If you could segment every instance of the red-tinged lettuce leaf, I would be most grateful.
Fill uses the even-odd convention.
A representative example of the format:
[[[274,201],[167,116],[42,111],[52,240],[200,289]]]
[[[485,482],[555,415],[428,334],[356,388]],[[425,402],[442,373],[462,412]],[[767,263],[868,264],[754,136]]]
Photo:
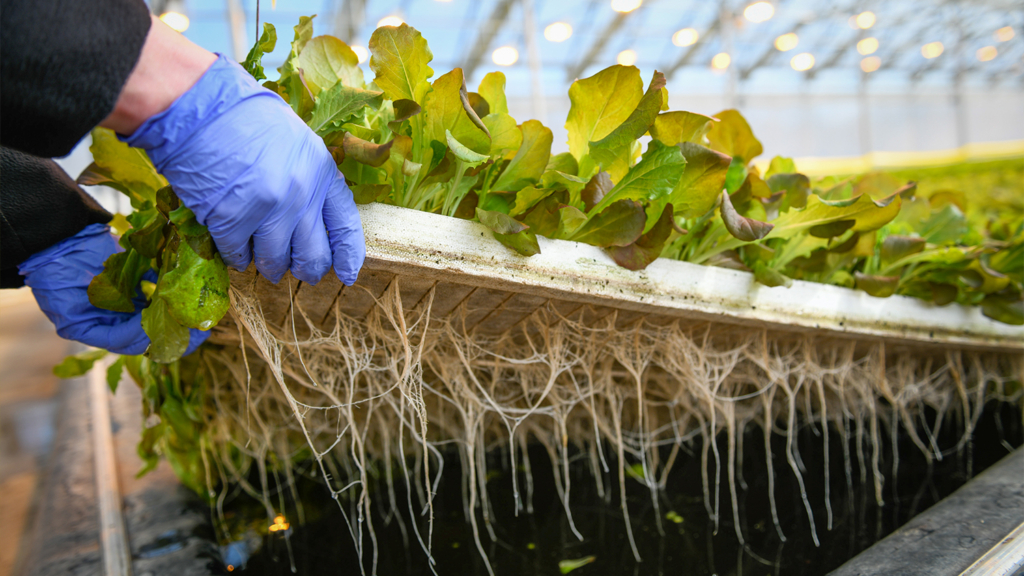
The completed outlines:
[[[315,100],[315,104],[308,124],[315,133],[322,136],[340,129],[343,124],[350,121],[366,107],[376,109],[380,107],[383,101],[383,93],[348,87],[337,81],[331,88],[321,91]]]
[[[469,105],[465,95],[465,85],[462,68],[457,68],[435,79],[430,91],[425,96],[423,106],[426,124],[425,136],[428,141],[433,140],[445,143],[447,131],[469,149],[480,154],[488,154],[491,149],[491,137],[485,126]]]
[[[703,262],[706,265],[730,269],[747,272],[751,272],[751,269],[744,264],[736,250],[725,250],[714,254]]]
[[[189,245],[198,256],[205,260],[211,260],[217,252],[214,242],[206,227],[198,223],[193,212],[183,204],[169,214],[169,220],[177,232],[180,239]]]
[[[780,213],[788,212],[792,208],[805,208],[811,188],[808,177],[798,173],[775,173],[768,177],[766,181],[769,189],[774,193],[785,193],[779,208]]]
[[[733,205],[727,192],[721,192],[721,212],[723,223],[730,234],[742,241],[751,242],[765,238],[774,228],[773,224],[759,221],[739,215]]]
[[[744,165],[751,161],[763,152],[762,144],[755,138],[749,125],[744,118],[738,111],[729,109],[713,115],[720,121],[713,123],[707,135],[711,148],[734,158],[740,157]]]
[[[994,320],[1011,325],[1024,325],[1024,301],[1017,299],[1010,299],[1002,296],[994,295],[989,295],[981,302],[982,310],[984,315]]]
[[[829,248],[829,251],[836,254],[842,254],[850,252],[857,246],[860,241],[860,232],[854,232],[850,237]]]
[[[422,107],[414,101],[409,99],[401,99],[393,102],[393,108],[395,116],[393,122],[401,122],[419,114],[422,112]]]
[[[480,222],[492,230],[496,239],[504,245],[525,256],[531,256],[541,252],[534,232],[526,225],[501,212],[483,210],[476,207],[476,216]]]
[[[931,282],[930,287],[932,295],[932,300],[936,305],[943,306],[947,305],[955,301],[958,295],[958,288],[951,284]]]
[[[620,181],[630,169],[632,148],[635,142],[644,135],[653,124],[662,106],[662,91],[667,81],[662,73],[655,71],[648,89],[635,108],[625,121],[600,140],[589,142],[590,157],[605,171],[609,172],[613,181]]]
[[[856,271],[854,274],[856,288],[876,297],[885,298],[894,294],[899,285],[900,278],[897,276],[880,276],[866,275]]]
[[[133,299],[137,297],[137,290],[143,275],[150,267],[150,259],[142,257],[136,250],[129,250],[111,255],[105,262],[103,271],[92,279],[87,289],[89,300],[93,306],[111,311],[131,313],[135,311],[135,305]]]
[[[590,212],[595,206],[599,204],[606,194],[614,188],[611,178],[607,172],[599,172],[592,177],[581,191],[581,199],[584,205],[586,212]]]
[[[123,235],[132,247],[143,257],[153,259],[158,257],[166,241],[166,232],[165,228],[169,221],[159,209],[152,209],[132,212],[127,219],[132,228]],[[202,227],[203,232],[206,232],[206,228]]]
[[[889,235],[883,242],[880,251],[880,263],[882,268],[886,268],[906,257],[922,252],[925,248],[927,242],[923,238],[903,236],[899,235]]]
[[[678,146],[686,162],[683,173],[669,196],[667,201],[673,204],[678,214],[687,218],[696,218],[702,216],[714,207],[718,198],[725,186],[725,181],[730,162],[730,157],[696,144],[685,142]]]
[[[150,337],[151,343],[145,354],[154,362],[165,364],[173,362],[179,359],[187,349],[190,335],[189,330],[176,321],[171,314],[167,303],[163,298],[155,297],[149,306],[142,311],[142,325],[145,332]]]
[[[343,144],[346,159],[350,158],[358,162],[375,168],[383,166],[389,160],[391,153],[391,149],[400,136],[383,144],[378,144],[364,140],[355,136],[350,133],[345,133]]]
[[[619,246],[626,246],[636,241],[643,232],[646,222],[646,216],[643,206],[638,202],[631,200],[619,200],[596,214],[592,212],[585,223],[574,232],[570,239],[600,247]]]
[[[784,287],[789,288],[792,284],[792,279],[762,262],[755,262],[753,270],[755,278],[759,283],[769,287]]]
[[[365,84],[362,71],[359,67],[358,57],[348,45],[333,36],[324,35],[312,38],[303,47],[296,62],[296,67],[303,70],[305,79],[317,87],[314,92],[315,95],[340,83],[351,88],[364,88]]]
[[[76,179],[76,183],[82,186],[106,186],[115,189],[129,197],[133,197],[132,191],[124,185],[115,181],[109,171],[102,168],[93,161]],[[141,195],[137,195],[133,198],[140,202],[146,200]]]
[[[368,46],[371,54],[369,67],[375,73],[374,84],[383,91],[387,99],[394,101],[403,99],[412,100],[422,105],[424,96],[429,89],[428,79],[434,74],[429,64],[432,59],[432,54],[426,41],[418,31],[405,23],[397,27],[384,26],[376,28],[371,36]]]
[[[473,92],[467,92],[467,98],[469,105],[480,119],[484,118],[490,114],[490,107],[487,101],[479,93]]]
[[[264,23],[264,29],[263,33],[250,50],[245,60],[241,63],[244,70],[254,77],[254,79],[258,81],[266,78],[265,72],[262,66],[262,57],[266,54],[272,52],[276,46],[277,36],[275,27],[269,23]]]
[[[529,229],[529,226],[501,212],[476,208],[476,215],[479,221],[497,234],[515,234],[525,230]]]
[[[666,145],[672,146],[686,142],[696,144],[700,144],[716,120],[707,116],[690,112],[680,111],[673,111],[659,114],[650,128],[650,133],[652,137]]]
[[[767,238],[788,238],[808,230],[813,227],[843,220],[854,220],[855,224],[850,229],[856,232],[873,231],[888,223],[900,212],[901,200],[897,194],[877,202],[868,196],[861,196],[847,200],[831,201],[824,200],[816,195],[809,195],[805,209],[798,210],[794,209],[782,214],[773,222],[774,228]]]
[[[384,201],[391,190],[391,186],[386,184],[361,184],[350,187],[356,204],[366,204]]]
[[[550,238],[554,238],[558,231],[561,218],[561,209],[567,201],[568,195],[566,191],[562,190],[553,193],[543,199],[524,215],[521,219],[530,229],[533,233]]]
[[[647,232],[643,234],[633,243],[626,246],[607,248],[605,249],[619,265],[630,270],[643,270],[652,262],[660,256],[673,229],[673,209],[672,205],[667,205],[655,225]]]
[[[486,125],[482,122],[481,118],[489,114],[489,105],[483,98],[476,94],[477,100],[480,111],[479,114],[476,106],[472,102],[466,84],[464,74],[462,84],[459,94],[464,110],[472,123],[478,128],[485,133],[489,140],[491,136]],[[461,75],[462,70],[458,69]]]
[[[669,197],[684,171],[686,165],[680,150],[677,146],[666,146],[657,141],[652,140],[640,161],[628,171],[625,175],[601,200],[592,210],[599,212],[614,203],[624,200],[636,200],[650,202],[653,210],[660,216],[661,210],[670,201]]]
[[[523,123],[521,127],[523,138],[522,143],[515,155],[505,168],[495,183],[491,186],[491,190],[508,191],[514,191],[535,183],[540,179],[548,163],[553,136],[551,130],[535,120],[530,120]]]
[[[838,220],[813,226],[808,229],[808,234],[817,238],[833,238],[841,235],[852,228],[856,224],[856,220],[850,219]]]
[[[568,133],[569,152],[579,161],[589,154],[590,142],[599,141],[608,135],[625,121],[636,108],[643,95],[643,85],[639,70],[634,67],[617,65],[605,69],[588,78],[576,80],[569,89],[570,107],[565,126]]]

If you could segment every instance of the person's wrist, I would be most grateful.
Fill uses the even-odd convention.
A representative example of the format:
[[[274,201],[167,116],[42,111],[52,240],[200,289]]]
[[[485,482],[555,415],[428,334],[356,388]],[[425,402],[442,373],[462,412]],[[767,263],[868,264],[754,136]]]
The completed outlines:
[[[216,60],[216,55],[196,45],[177,32],[171,29],[158,19],[153,16],[151,26],[138,61],[121,92],[113,111],[100,125],[121,134],[132,134],[148,119],[168,109],[179,97],[190,89]]]

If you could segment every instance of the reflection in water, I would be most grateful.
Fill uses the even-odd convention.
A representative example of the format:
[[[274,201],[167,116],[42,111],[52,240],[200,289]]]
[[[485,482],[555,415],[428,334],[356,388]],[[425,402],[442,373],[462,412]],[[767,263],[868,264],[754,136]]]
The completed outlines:
[[[834,435],[829,444],[830,473],[826,474],[821,429],[804,425],[798,440],[803,488],[785,461],[785,438],[772,437],[775,466],[774,494],[778,517],[771,513],[763,435],[753,427],[746,431],[742,459],[736,478],[736,511],[723,468],[721,490],[714,490],[714,459],[708,461],[711,491],[704,497],[700,442],[687,446],[654,501],[638,469],[626,476],[626,490],[635,544],[643,562],[636,563],[619,506],[616,468],[596,482],[586,466],[572,468],[571,525],[560,500],[561,486],[541,446],[529,451],[532,489],[527,492],[527,513],[515,512],[510,470],[500,468],[508,459],[493,453],[495,473],[487,481],[491,523],[481,526],[480,541],[498,575],[538,574],[611,575],[657,574],[814,575],[832,570],[954,490],[1024,441],[1018,407],[990,405],[970,444],[957,451],[958,430],[949,425],[935,439],[947,449],[944,460],[929,463],[904,435],[883,439],[881,446],[884,506],[878,507],[869,446],[843,444]],[[231,543],[221,546],[225,569],[250,575],[354,573],[360,561],[338,506],[312,474],[300,474],[296,490],[301,507],[296,506],[289,489],[273,494],[288,519],[245,496],[228,501],[219,529]],[[377,574],[430,575],[431,569],[410,528],[409,517],[415,517],[422,534],[426,534],[426,512],[417,505],[392,507],[387,502],[407,502],[403,486],[394,486],[394,496],[389,495],[383,474],[371,475],[378,514],[373,518],[378,554],[361,559],[368,574],[376,563]],[[432,553],[440,574],[488,574],[463,511],[466,506],[456,452],[446,455],[447,470],[434,502]],[[516,471],[522,486],[530,486],[524,468]],[[343,500],[347,510],[356,503]],[[420,498],[413,490],[411,503]]]

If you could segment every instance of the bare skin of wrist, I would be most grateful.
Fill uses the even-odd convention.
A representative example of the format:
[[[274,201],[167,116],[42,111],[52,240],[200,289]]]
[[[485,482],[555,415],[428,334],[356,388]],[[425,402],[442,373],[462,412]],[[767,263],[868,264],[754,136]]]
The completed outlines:
[[[130,135],[149,118],[167,109],[179,97],[191,88],[216,60],[217,56],[193,43],[153,16],[151,26],[138,61],[121,92],[113,111],[100,125],[123,135]]]

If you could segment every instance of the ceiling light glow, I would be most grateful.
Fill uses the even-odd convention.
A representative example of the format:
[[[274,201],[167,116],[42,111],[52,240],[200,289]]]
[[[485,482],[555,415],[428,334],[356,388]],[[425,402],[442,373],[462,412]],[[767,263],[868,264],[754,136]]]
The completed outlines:
[[[509,46],[504,46],[496,49],[492,52],[492,61],[496,64],[502,66],[510,66],[514,64],[518,61],[519,54],[515,47]]]
[[[183,32],[188,29],[190,22],[189,18],[185,14],[174,11],[167,11],[160,15],[159,19],[165,24],[179,33]]]
[[[369,54],[367,48],[360,46],[356,45],[351,47],[352,51],[354,52],[358,59],[358,63],[363,64],[367,59]]]
[[[791,66],[794,70],[802,72],[809,70],[815,65],[815,57],[810,53],[805,52],[798,54],[791,59]]]
[[[875,56],[871,56],[861,60],[860,65],[861,70],[866,73],[870,73],[878,70],[881,65],[881,61],[879,57]]]
[[[744,17],[751,22],[758,23],[764,22],[770,19],[774,14],[774,8],[771,3],[764,1],[759,1],[748,5],[744,10]]]
[[[724,70],[728,68],[731,62],[731,56],[727,53],[723,52],[716,55],[712,58],[711,65],[713,69],[718,70]]]
[[[544,36],[548,41],[557,43],[565,41],[572,36],[573,30],[570,24],[563,22],[556,22],[548,25],[544,30]]]
[[[927,59],[932,59],[941,55],[945,49],[941,42],[934,42],[928,43],[922,46],[921,51],[922,56]]]
[[[796,48],[799,42],[799,38],[796,33],[789,33],[778,36],[775,40],[774,45],[779,51],[785,52]]]
[[[855,17],[856,26],[862,29],[868,29],[874,26],[876,22],[876,17],[874,13],[870,11],[866,11],[859,14]]]
[[[619,53],[616,60],[619,65],[626,66],[631,66],[635,64],[637,60],[637,54],[633,49],[627,49],[620,52]]]
[[[696,43],[699,38],[698,32],[693,28],[684,28],[673,34],[672,41],[675,46],[682,47],[690,46]]]
[[[987,62],[993,60],[998,54],[998,50],[993,46],[987,46],[978,50],[976,54],[978,60],[982,62]]]
[[[996,31],[996,37],[1000,42],[1004,42],[1008,41],[1014,37],[1015,33],[1011,26],[1008,26],[1001,28]]]
[[[400,26],[405,22],[402,18],[396,15],[389,15],[379,20],[377,24],[377,28],[384,27],[396,27]]]
[[[866,56],[872,54],[877,51],[879,44],[877,38],[872,37],[868,37],[857,42],[857,51],[862,55]]]
[[[633,11],[640,7],[642,3],[642,0],[612,0],[611,6],[614,11],[621,13],[628,13]]]

